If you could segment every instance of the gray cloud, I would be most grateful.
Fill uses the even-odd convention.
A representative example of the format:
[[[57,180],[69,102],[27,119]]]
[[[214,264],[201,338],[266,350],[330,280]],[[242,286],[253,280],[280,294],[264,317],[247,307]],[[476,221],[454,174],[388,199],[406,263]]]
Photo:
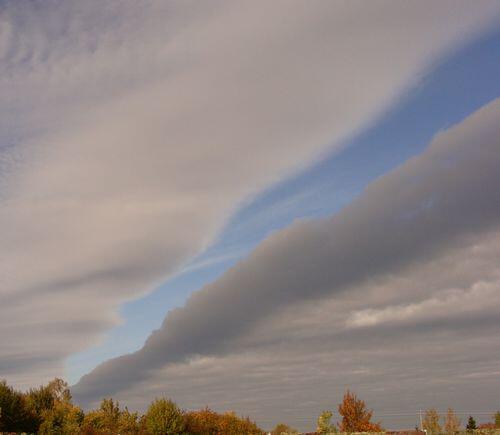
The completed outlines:
[[[480,422],[491,418],[471,411],[493,410],[497,399],[499,348],[500,269],[498,263],[500,252],[500,234],[498,230],[476,237],[466,248],[449,250],[436,257],[424,258],[396,274],[384,275],[361,284],[356,283],[343,292],[330,294],[318,301],[307,300],[284,307],[263,319],[248,332],[232,342],[230,352],[196,357],[151,371],[143,381],[118,393],[118,397],[123,403],[142,410],[154,396],[169,395],[186,408],[198,408],[208,405],[221,411],[232,409],[258,419],[262,426],[269,428],[279,421],[286,421],[304,430],[312,430],[316,416],[322,409],[335,408],[346,388],[355,389],[375,410],[375,417],[391,428],[413,427],[418,422],[418,410],[433,406],[445,411],[449,405],[459,411],[473,413]],[[348,319],[361,310],[424,304],[433,299],[447,300],[448,305],[440,311],[429,312],[425,318],[409,313],[406,318],[395,318],[392,323],[381,323],[352,330]]]
[[[461,336],[471,347],[482,348],[478,335],[490,336],[498,327],[500,272],[498,268],[500,209],[500,141],[500,100],[496,100],[452,128],[437,135],[425,152],[371,184],[359,198],[331,219],[298,223],[268,238],[248,257],[211,284],[191,296],[184,307],[170,312],[159,330],[152,334],[140,351],[105,362],[85,377],[73,388],[77,398],[87,403],[104,394],[133,391],[162,382],[156,373],[171,365],[191,364],[190,360],[203,356],[218,358],[255,349],[280,355],[281,346],[295,348],[290,355],[331,347],[354,351],[386,348],[394,354],[394,343],[402,346],[401,337],[414,343],[435,336],[426,346],[417,345],[418,352],[434,352],[443,359],[443,336],[455,341]],[[461,354],[452,343],[446,350],[448,356]],[[282,356],[285,367],[287,362],[285,351]],[[416,358],[417,350],[410,354]]]
[[[0,359],[33,361],[33,366],[22,370],[8,380],[21,387],[61,374],[64,358],[97,342],[107,328],[119,321],[116,307],[155,288],[210,243],[239,202],[318,158],[325,151],[339,148],[343,140],[376,119],[439,58],[489,28],[498,18],[498,1],[393,2],[329,2],[227,2],[143,2],[63,1],[3,1],[0,32],[0,298]],[[46,365],[28,356],[49,355]],[[247,302],[254,312],[258,304],[250,298]],[[187,353],[197,349],[182,341]]]

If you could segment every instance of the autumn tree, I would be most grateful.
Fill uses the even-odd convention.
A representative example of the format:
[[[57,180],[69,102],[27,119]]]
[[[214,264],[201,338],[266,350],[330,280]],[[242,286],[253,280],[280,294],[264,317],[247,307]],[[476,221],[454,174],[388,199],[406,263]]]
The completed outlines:
[[[38,410],[41,421],[38,432],[39,434],[56,435],[66,435],[78,433],[84,418],[84,414],[82,410],[73,404],[68,384],[60,378],[56,378],[45,387],[41,387],[37,390],[31,390],[28,394],[28,401],[34,408]]]
[[[79,407],[75,406],[69,402],[61,402],[57,401],[52,409],[45,411],[42,415],[43,419],[38,432],[41,435],[66,435],[75,434],[80,432],[80,428],[84,418],[84,413]]]
[[[106,398],[101,401],[100,408],[101,423],[103,427],[107,430],[111,432],[117,432],[119,417],[120,419],[120,410],[119,403],[111,398]]]
[[[128,409],[121,410],[118,401],[115,401],[111,398],[102,399],[99,409],[88,412],[84,417],[81,431],[85,434],[135,434],[139,433],[139,418],[137,413],[130,413]]]
[[[175,403],[170,400],[162,398],[163,399],[155,399],[149,407],[145,416],[147,431],[152,435],[179,435],[184,433],[185,425],[184,417],[182,412]]]
[[[383,430],[380,424],[371,422],[373,411],[367,409],[364,401],[357,398],[355,394],[347,390],[344,395],[343,402],[338,407],[339,413],[342,417],[339,427],[342,432],[380,432]]]
[[[25,393],[15,391],[4,382],[0,382],[0,408],[2,408],[2,415],[0,419],[0,431],[15,432],[24,432],[44,434],[71,434],[78,433],[83,416],[82,410],[71,403],[71,396],[67,383],[57,377],[47,385],[31,389]]]
[[[122,412],[121,410],[118,421],[118,433],[123,434],[134,435],[140,432],[139,420],[139,416],[137,412],[130,412],[126,406]]]
[[[477,427],[475,419],[471,416],[469,416],[469,417],[466,428],[469,431],[475,430]]]
[[[221,414],[207,408],[196,411],[192,411],[185,413],[186,433],[193,435],[238,435],[242,434],[249,435],[260,435],[264,433],[257,425],[248,418],[243,418],[238,416],[233,412],[228,412]]]
[[[497,411],[494,416],[493,419],[494,417],[495,428],[500,429],[500,411]]]
[[[460,420],[455,413],[452,408],[448,408],[447,414],[446,414],[444,427],[445,431],[449,434],[457,433],[460,429]]]
[[[37,428],[36,416],[29,409],[25,396],[21,393],[15,390],[4,381],[0,381],[0,407],[1,411],[0,420],[0,432],[35,432]]]
[[[316,432],[321,435],[333,434],[337,432],[337,428],[331,421],[332,415],[333,415],[331,411],[323,411],[319,416],[317,420],[317,425]]]
[[[442,429],[440,423],[439,424],[440,416],[435,408],[430,409],[426,410],[423,422],[423,428],[428,432],[436,434],[441,432]]]
[[[230,411],[223,414],[221,414],[220,423],[220,435],[263,435],[264,433],[258,426],[247,417],[241,417],[237,416],[235,412]]]
[[[185,417],[186,429],[189,434],[198,435],[206,434],[207,435],[217,435],[219,431],[220,415],[215,412],[211,410],[208,407],[201,410],[186,412]]]
[[[60,378],[56,378],[47,384],[47,388],[55,401],[64,402],[71,402],[72,398],[67,382],[66,382]]]
[[[41,387],[31,389],[26,393],[25,397],[28,408],[40,418],[43,413],[50,410],[54,407],[55,400],[52,391],[46,386],[39,386]]]
[[[91,410],[85,414],[82,424],[82,433],[87,435],[99,433],[104,430],[101,415],[99,410]]]
[[[297,430],[283,423],[280,423],[275,426],[275,428],[271,431],[271,435],[298,435],[299,433]]]

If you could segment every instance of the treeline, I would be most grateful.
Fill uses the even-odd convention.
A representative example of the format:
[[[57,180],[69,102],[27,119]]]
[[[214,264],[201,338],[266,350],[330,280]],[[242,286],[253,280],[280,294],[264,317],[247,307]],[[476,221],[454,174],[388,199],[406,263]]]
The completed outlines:
[[[221,414],[207,408],[195,411],[181,410],[174,402],[165,398],[155,399],[143,415],[120,407],[119,403],[110,398],[103,399],[98,409],[85,412],[73,403],[68,385],[62,380],[56,378],[47,385],[24,392],[17,391],[4,381],[0,381],[0,433],[33,433],[47,435],[144,435],[262,435],[266,433],[248,418],[242,418],[231,412]],[[380,433],[385,432],[380,423],[372,421],[373,411],[367,408],[365,402],[348,390],[338,406],[338,424],[333,424],[333,411],[324,411],[319,415],[315,434],[322,435],[349,433]],[[428,409],[422,417],[422,425],[428,434],[458,434],[462,429],[461,421],[450,408],[443,419],[435,409]],[[472,415],[467,422],[466,429],[470,434],[477,429],[500,432],[500,411],[493,416],[493,421],[476,427],[476,423]],[[270,433],[274,435],[295,435],[300,433],[290,426],[280,422]]]
[[[448,408],[447,412],[444,416],[440,416],[437,410],[432,408],[425,411],[422,422],[423,429],[432,434],[438,434],[442,433],[451,434],[458,433],[464,430],[470,432],[477,430],[487,431],[490,430],[500,430],[500,410],[494,414],[491,422],[483,423],[478,425],[473,416],[469,416],[467,423],[463,424],[452,408]]]
[[[382,427],[380,423],[375,423],[371,421],[373,412],[367,409],[364,401],[357,398],[355,394],[348,391],[344,394],[343,402],[337,406],[340,420],[336,425],[331,422],[333,414],[331,411],[324,411],[319,417],[317,421],[317,428],[315,434],[320,435],[327,435],[347,433],[378,433],[387,432]],[[421,428],[415,426],[415,433],[422,429],[428,435],[436,435],[440,434],[455,435],[462,433],[473,435],[500,434],[500,410],[493,415],[493,421],[487,423],[477,424],[473,416],[469,416],[466,425],[462,425],[461,420],[451,408],[448,409],[446,415],[440,416],[438,412],[434,407],[425,411],[421,418]],[[272,435],[287,435],[297,433],[297,432],[283,424],[282,433]]]
[[[15,390],[4,381],[0,381],[0,432],[13,433],[31,433],[51,435],[114,435],[118,434],[137,435],[147,434],[152,435],[166,434],[177,435],[199,435],[216,434],[239,435],[243,434],[260,435],[266,433],[248,418],[242,418],[231,412],[221,414],[208,409],[193,411],[183,411],[171,400],[163,398],[157,399],[152,402],[144,415],[129,411],[126,407],[122,409],[117,402],[110,398],[102,400],[99,408],[85,413],[81,408],[72,403],[72,398],[67,383],[60,379],[55,379],[47,385],[32,389],[25,393]]]

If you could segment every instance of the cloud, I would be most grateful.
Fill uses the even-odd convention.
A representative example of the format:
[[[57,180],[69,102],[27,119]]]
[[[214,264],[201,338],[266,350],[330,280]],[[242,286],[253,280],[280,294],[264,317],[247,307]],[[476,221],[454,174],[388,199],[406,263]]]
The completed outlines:
[[[52,2],[7,1],[2,4],[0,43],[0,228],[1,299],[0,310],[1,361],[26,361],[10,381],[24,387],[60,373],[65,357],[94,343],[106,329],[119,321],[116,311],[119,304],[152,290],[207,246],[239,203],[272,183],[318,159],[324,151],[337,149],[343,140],[376,119],[441,56],[485,30],[498,15],[498,2],[479,2],[401,3],[316,2],[312,4],[281,2],[266,3],[220,2],[203,4],[187,2],[113,2],[90,1]]]
[[[496,340],[492,334],[498,327],[500,272],[497,262],[500,243],[500,197],[498,192],[500,155],[499,128],[500,103],[497,99],[454,127],[437,135],[424,153],[372,183],[357,200],[330,219],[297,223],[265,240],[249,256],[216,280],[191,296],[184,307],[170,311],[161,328],[151,335],[141,350],[107,361],[82,378],[74,388],[75,397],[87,404],[102,395],[120,393],[126,398],[141,390],[150,391],[173,383],[158,373],[171,373],[170,367],[192,366],[198,357],[230,359],[246,352],[280,359],[283,371],[298,357],[332,351],[332,356],[352,351],[356,364],[371,367],[371,352],[380,365],[378,351],[394,357],[406,340],[415,345],[410,357],[426,366],[424,355],[432,354],[441,362],[452,356],[462,355],[463,350],[455,342],[460,336],[476,353]],[[429,366],[429,383],[437,381],[439,371],[433,361]],[[193,380],[185,389],[196,388]],[[467,373],[459,366],[455,373]]]
[[[498,305],[496,298],[500,282],[491,283],[477,282],[470,291],[451,290],[446,292],[440,297],[433,297],[419,302],[402,305],[388,306],[381,309],[373,309],[371,308],[353,312],[351,316],[347,321],[347,325],[351,327],[356,327],[373,326],[388,323],[403,323],[417,321],[424,321],[431,320],[436,317],[442,317],[448,314],[457,315],[458,312],[462,317],[469,313],[479,312],[482,315],[494,302],[494,306]]]

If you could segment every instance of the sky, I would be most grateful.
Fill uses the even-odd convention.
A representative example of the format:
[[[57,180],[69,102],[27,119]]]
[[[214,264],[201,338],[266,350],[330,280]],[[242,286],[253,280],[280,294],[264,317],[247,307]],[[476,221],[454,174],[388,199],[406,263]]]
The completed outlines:
[[[498,408],[500,329],[500,123],[500,4],[495,1],[359,1],[193,2],[31,1],[0,1],[0,377],[19,388],[29,388],[61,375],[70,382],[75,401],[86,408],[111,395],[130,407],[143,411],[154,397],[169,396],[187,410],[207,406],[220,411],[232,409],[268,428],[282,420],[302,430],[313,429],[315,418],[324,409],[334,409],[348,387],[358,393],[387,427],[414,427],[419,410],[433,406],[486,417]]]

